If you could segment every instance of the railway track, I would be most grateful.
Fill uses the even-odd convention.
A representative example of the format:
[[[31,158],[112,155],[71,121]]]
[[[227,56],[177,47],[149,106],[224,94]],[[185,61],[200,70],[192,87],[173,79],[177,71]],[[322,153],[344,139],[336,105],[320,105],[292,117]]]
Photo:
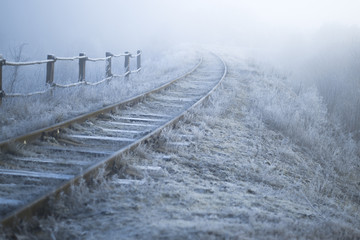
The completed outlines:
[[[225,64],[218,56],[208,53],[202,59],[192,70],[183,76],[151,91],[131,99],[50,127],[35,131],[26,135],[0,142],[0,218],[3,226],[14,226],[18,220],[30,217],[42,211],[51,197],[55,197],[62,192],[68,190],[71,185],[76,184],[83,179],[89,180],[102,168],[110,170],[115,166],[121,155],[132,150],[138,145],[155,137],[166,127],[175,123],[183,117],[185,113],[205,100],[219,85],[227,73],[227,68]]]

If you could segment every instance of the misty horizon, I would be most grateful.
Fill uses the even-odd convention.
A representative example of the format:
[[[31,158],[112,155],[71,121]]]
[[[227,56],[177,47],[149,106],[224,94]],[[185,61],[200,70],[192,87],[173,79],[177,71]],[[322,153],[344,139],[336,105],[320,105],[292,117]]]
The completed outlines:
[[[23,205],[41,207],[37,200],[43,193],[52,192],[44,212],[30,221],[24,220],[8,231],[0,225],[0,239],[284,239],[360,239],[360,46],[360,2],[353,0],[331,1],[241,0],[130,0],[2,0],[0,4],[0,53],[2,57],[0,64],[0,165],[0,215],[34,213]],[[57,179],[69,189],[66,193],[56,189]],[[82,181],[81,174],[95,176],[94,181]],[[55,58],[44,61],[48,54],[53,54]],[[119,55],[105,57],[105,52]],[[92,117],[85,120],[85,113]]]
[[[18,0],[14,1],[6,0],[2,2],[0,14],[3,20],[0,29],[1,36],[0,45],[0,51],[5,57],[10,49],[26,42],[29,53],[38,57],[50,53],[57,55],[72,55],[78,52],[87,52],[91,54],[102,54],[106,51],[115,51],[143,49],[161,49],[180,44],[198,44],[227,45],[245,48],[278,48],[282,45],[292,43],[296,45],[298,41],[307,41],[324,28],[334,28],[335,34],[337,29],[342,28],[359,30],[360,20],[357,15],[356,8],[359,4],[355,1],[300,1],[292,2],[279,0],[270,2],[266,1],[204,0],[186,1],[166,1],[162,0],[150,1],[137,0],[128,2],[111,0],[99,2],[95,1],[50,1],[40,0],[30,1]]]

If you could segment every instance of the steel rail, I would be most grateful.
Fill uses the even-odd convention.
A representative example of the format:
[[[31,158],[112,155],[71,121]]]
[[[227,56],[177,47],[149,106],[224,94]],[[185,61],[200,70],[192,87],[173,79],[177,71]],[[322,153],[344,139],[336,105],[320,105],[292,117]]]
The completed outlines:
[[[51,191],[29,204],[7,215],[1,222],[2,225],[8,227],[14,227],[19,220],[29,218],[37,213],[44,208],[45,208],[50,198],[56,198],[63,192],[67,192],[70,190],[71,186],[79,184],[84,179],[87,181],[91,181],[91,179],[99,173],[100,169],[111,170],[116,168],[116,162],[122,155],[134,150],[139,145],[156,137],[166,128],[176,123],[184,118],[185,114],[197,107],[207,99],[215,91],[225,78],[227,73],[227,67],[224,61],[219,57],[223,65],[224,71],[219,81],[202,97],[189,107],[173,118],[149,133],[117,151],[110,156],[91,166],[82,173],[71,179],[56,189]],[[175,79],[168,83],[163,85],[140,96],[135,97],[121,103],[112,105],[92,113],[83,115],[75,119],[63,122],[55,125],[51,127],[36,131],[28,135],[14,139],[11,141],[22,141],[26,139],[31,139],[42,134],[42,132],[48,132],[55,131],[61,128],[68,126],[72,123],[82,121],[89,118],[94,117],[125,105],[126,106],[136,104],[151,94],[159,91],[165,89],[173,83],[184,77],[189,75],[195,71],[200,65],[202,61],[202,59],[191,71],[178,78]]]
[[[89,118],[94,117],[98,115],[106,113],[119,107],[131,104],[135,104],[143,99],[153,93],[161,90],[169,86],[180,79],[185,77],[189,75],[197,69],[200,65],[202,61],[202,57],[197,64],[189,71],[181,76],[154,89],[137,96],[131,98],[124,101],[118,102],[93,112],[84,114],[69,120],[64,121],[53,125],[49,127],[47,127],[36,130],[24,135],[12,138],[6,140],[0,141],[0,150],[5,147],[15,142],[19,142],[30,141],[44,134],[51,132],[57,131],[58,129],[66,127],[74,123],[82,122]]]

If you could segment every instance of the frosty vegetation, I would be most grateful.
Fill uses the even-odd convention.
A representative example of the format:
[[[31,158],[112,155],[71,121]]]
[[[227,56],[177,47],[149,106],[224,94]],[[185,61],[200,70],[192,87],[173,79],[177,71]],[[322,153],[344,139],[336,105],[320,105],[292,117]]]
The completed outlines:
[[[132,74],[128,80],[124,78],[113,78],[110,82],[106,82],[97,86],[81,86],[63,89],[58,88],[45,94],[28,97],[5,98],[0,109],[0,140],[4,140],[12,137],[18,136],[27,132],[60,122],[75,116],[127,99],[146,91],[150,90],[187,72],[196,64],[199,59],[199,55],[194,51],[187,51],[183,49],[176,49],[170,54],[165,50],[154,55],[147,55],[150,53],[143,50],[143,67],[140,73]],[[3,88],[6,93],[28,93],[45,90],[47,87],[45,83],[45,74],[46,65],[38,65],[34,66],[26,66],[17,68],[9,66],[4,66],[3,81]],[[58,61],[55,65],[55,77],[54,81],[59,84],[77,83],[78,79],[78,61],[62,62]],[[86,81],[93,82],[99,81],[105,77],[105,62],[87,62],[86,73]],[[113,73],[118,74],[123,74],[124,58],[113,59],[112,65]],[[132,59],[133,64],[130,69],[134,70],[136,67],[134,63],[136,59]],[[29,59],[28,55],[21,58]],[[19,60],[8,58],[9,61]],[[18,51],[24,47],[21,44]]]
[[[337,239],[356,239],[360,237],[359,207],[360,163],[359,143],[353,136],[344,123],[328,110],[328,105],[317,85],[300,86],[292,81],[294,76],[272,68],[255,59],[250,60],[240,51],[217,48],[216,52],[221,54],[229,66],[229,73],[224,83],[207,104],[188,114],[186,118],[174,128],[168,129],[155,141],[139,147],[134,152],[122,157],[119,163],[120,169],[109,179],[104,179],[100,173],[96,186],[88,187],[84,185],[75,187],[70,195],[54,202],[51,216],[21,226],[15,234],[18,238],[33,239],[43,238],[62,239],[66,238],[79,239],[147,239],[151,238],[188,239]],[[136,166],[147,166],[158,167],[159,171],[139,170]],[[122,179],[135,180],[129,184],[121,184]],[[186,144],[175,145],[178,141]]]
[[[48,218],[35,220],[34,226],[25,222],[15,234],[20,239],[97,239],[101,238],[116,239],[120,238],[129,239],[166,238],[179,239],[204,238],[307,239],[356,239],[360,238],[360,71],[360,31],[358,27],[328,26],[303,38],[291,38],[273,47],[274,41],[263,44],[273,50],[269,55],[263,53],[263,49],[239,49],[235,47],[209,47],[222,56],[229,65],[229,73],[222,88],[207,105],[189,114],[183,122],[173,129],[168,129],[157,141],[141,146],[134,153],[122,157],[123,168],[109,179],[100,175],[96,186],[89,187],[84,185],[76,187],[72,193],[53,203],[53,210]],[[116,79],[96,87],[82,86],[71,89],[57,89],[52,93],[37,97],[5,99],[0,109],[0,140],[10,138],[131,97],[181,75],[195,65],[199,57],[198,50],[183,47],[160,52],[143,50],[143,70],[138,74],[131,75],[130,80]],[[31,92],[45,89],[45,65],[15,68],[4,67],[4,92]],[[71,62],[57,62],[55,68],[55,82],[65,84],[77,81],[77,61]],[[8,61],[44,59],[44,56],[33,59],[25,51],[33,46],[20,43],[7,53],[1,52]],[[94,82],[104,77],[104,63],[87,63],[87,81]],[[149,171],[131,171],[138,165],[149,165],[162,168],[155,176]],[[118,182],[123,178],[140,180],[135,184],[124,185]],[[121,74],[123,64],[122,60],[115,60],[113,66]],[[185,141],[187,145],[173,146],[172,142]],[[242,35],[236,39],[242,38],[253,26],[249,25]],[[224,34],[220,41],[231,36]],[[244,28],[248,22],[240,21]]]
[[[360,74],[360,29],[357,27],[346,27],[329,25],[325,25],[314,34],[304,39],[299,39],[295,42],[287,43],[276,56],[271,57],[283,67],[282,70],[288,78],[288,80],[293,87],[294,92],[298,94],[303,94],[310,87],[317,91],[321,99],[325,104],[325,109],[327,116],[334,122],[340,123],[342,127],[358,140],[360,139]]]

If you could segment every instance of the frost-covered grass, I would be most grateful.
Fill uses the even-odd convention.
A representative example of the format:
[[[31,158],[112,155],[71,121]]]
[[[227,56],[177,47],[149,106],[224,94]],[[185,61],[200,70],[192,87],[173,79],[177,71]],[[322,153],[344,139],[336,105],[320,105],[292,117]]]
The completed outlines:
[[[359,190],[360,186],[360,143],[355,141],[334,118],[327,110],[327,105],[315,88],[308,88],[296,93],[292,90],[291,84],[287,79],[281,78],[271,72],[262,71],[258,69],[259,75],[252,77],[250,95],[251,107],[249,111],[263,121],[268,128],[283,134],[305,154],[305,160],[309,167],[305,173],[310,175],[309,179],[304,179],[304,175],[299,176],[305,183],[300,188],[307,200],[319,208],[318,213],[328,223],[335,220],[332,216],[336,210],[344,218],[342,223],[335,221],[340,225],[345,226],[348,219],[354,216],[353,211],[358,211],[360,200]]]
[[[62,89],[58,88],[51,92],[39,96],[12,98],[4,99],[0,111],[0,140],[2,140],[23,134],[29,131],[41,128],[70,118],[77,115],[117,102],[124,100],[158,86],[183,74],[191,69],[198,61],[200,57],[200,52],[189,50],[185,47],[179,48],[160,52],[150,53],[143,51],[142,60],[142,71],[136,74],[132,74],[128,80],[123,78],[114,78],[111,82],[101,84],[97,86],[81,86],[72,88]],[[19,92],[26,93],[35,91],[44,90],[45,84],[45,73],[30,77],[23,72],[21,72],[14,85],[14,92]],[[65,84],[77,82],[77,61],[67,63],[60,62],[56,70],[55,81],[58,83]],[[96,82],[102,80],[104,73],[104,69],[100,67],[104,64],[101,62],[95,66],[91,63],[87,64],[88,68],[88,81]],[[113,63],[113,73],[122,74],[122,72],[116,70],[116,66],[121,69],[123,65],[123,58],[122,61]],[[4,90],[9,91],[9,82],[4,77]],[[12,70],[7,68],[8,71]]]
[[[141,146],[120,160],[118,173],[110,179],[98,178],[98,184],[89,188],[85,185],[76,187],[71,194],[54,203],[51,216],[44,219],[38,219],[31,225],[19,226],[20,231],[15,234],[21,239],[70,239],[238,239],[360,239],[360,206],[359,146],[328,118],[324,103],[315,88],[294,93],[289,82],[274,71],[269,71],[246,61],[237,54],[223,50],[222,55],[229,64],[229,73],[223,85],[205,106],[199,107],[174,128],[167,129],[156,141]],[[140,169],[136,166],[149,166],[162,168],[156,171]],[[120,184],[123,178],[140,180],[129,184]],[[177,146],[176,142],[186,143]]]
[[[296,92],[305,90],[310,87],[315,87],[322,98],[326,106],[327,112],[332,119],[340,122],[342,126],[358,140],[360,139],[360,39],[360,28],[355,26],[351,27],[327,25],[321,28],[314,34],[302,40],[291,42],[283,50],[284,54],[279,54],[279,51],[271,57],[280,55],[280,61],[285,71],[292,73],[289,77]]]
[[[315,88],[311,88],[301,91],[297,94],[291,90],[290,84],[276,75],[271,74],[257,70],[261,73],[254,77],[250,83],[253,90],[250,94],[254,108],[251,109],[270,127],[284,133],[300,146],[308,148],[315,154],[319,163],[324,164],[332,168],[340,174],[350,174],[349,166],[359,166],[359,144],[343,131],[343,129],[333,121],[329,120],[329,115],[325,104]]]

